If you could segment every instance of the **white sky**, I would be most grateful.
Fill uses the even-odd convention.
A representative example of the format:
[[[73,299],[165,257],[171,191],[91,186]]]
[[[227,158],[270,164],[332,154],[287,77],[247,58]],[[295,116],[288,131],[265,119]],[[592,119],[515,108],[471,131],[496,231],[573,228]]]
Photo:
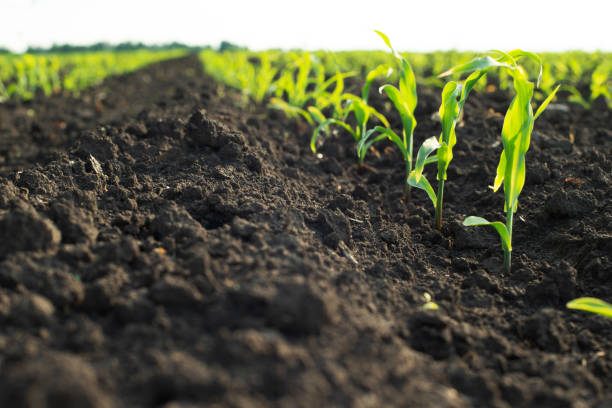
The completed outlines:
[[[216,45],[225,40],[254,49],[290,48],[344,50],[355,49],[384,49],[384,44],[371,30],[378,29],[388,34],[395,48],[400,50],[425,51],[453,49],[483,51],[493,48],[502,49],[522,48],[533,51],[559,51],[573,49],[612,51],[612,0],[513,0],[504,2],[493,0],[402,0],[398,1],[380,0],[305,0],[300,1],[260,0],[241,1],[233,0],[198,1],[194,0],[0,0],[0,45],[21,52],[29,45],[46,47],[56,43],[88,44],[101,41],[116,43],[126,41],[141,41],[147,43],[163,43],[177,41],[195,45]]]

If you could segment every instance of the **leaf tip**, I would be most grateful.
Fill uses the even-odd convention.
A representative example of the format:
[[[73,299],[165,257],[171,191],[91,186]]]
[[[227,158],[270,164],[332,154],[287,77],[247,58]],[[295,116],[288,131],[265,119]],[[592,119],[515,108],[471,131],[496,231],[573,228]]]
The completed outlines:
[[[443,78],[448,76],[452,74],[453,73],[452,69],[450,70],[448,70],[438,75],[437,78]]]

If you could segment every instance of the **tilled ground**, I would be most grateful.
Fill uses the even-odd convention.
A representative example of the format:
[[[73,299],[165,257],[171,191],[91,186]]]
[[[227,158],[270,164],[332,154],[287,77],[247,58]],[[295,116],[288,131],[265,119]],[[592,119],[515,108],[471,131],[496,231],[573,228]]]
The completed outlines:
[[[28,103],[0,105],[0,407],[257,407],[261,406],[448,407],[612,407],[612,320],[565,309],[566,301],[586,295],[610,299],[612,280],[612,139],[610,110],[598,103],[590,112],[570,104],[571,111],[549,110],[537,121],[527,165],[528,176],[515,224],[513,273],[503,271],[501,246],[495,233],[484,228],[465,229],[459,222],[468,214],[503,220],[503,195],[489,190],[500,152],[499,134],[509,96],[502,93],[473,94],[467,106],[447,184],[443,234],[431,228],[432,206],[423,192],[414,190],[409,204],[402,199],[403,164],[396,150],[382,144],[366,159],[369,166],[358,168],[350,136],[339,134],[328,139],[317,157],[307,148],[311,129],[266,108],[240,105],[240,98],[203,75],[195,56],[158,64],[129,75],[113,78],[75,99],[61,95]],[[423,88],[419,95],[417,144],[440,131],[432,117],[440,97]],[[424,293],[429,293],[441,309],[423,311]],[[387,112],[382,96],[372,96],[380,109]]]

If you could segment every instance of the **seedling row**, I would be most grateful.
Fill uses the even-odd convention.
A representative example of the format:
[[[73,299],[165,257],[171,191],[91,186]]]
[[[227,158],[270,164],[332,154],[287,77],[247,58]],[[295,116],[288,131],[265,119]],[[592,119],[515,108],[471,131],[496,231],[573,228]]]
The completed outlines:
[[[270,108],[281,110],[289,117],[305,121],[313,128],[310,147],[314,154],[335,130],[350,136],[354,140],[356,161],[361,166],[373,146],[383,141],[391,141],[401,153],[405,200],[409,201],[414,190],[426,194],[433,206],[432,222],[439,231],[443,229],[444,190],[453,156],[453,147],[462,140],[457,128],[466,102],[474,90],[480,91],[500,89],[512,93],[513,99],[506,111],[501,134],[502,150],[493,183],[494,192],[503,187],[505,220],[493,222],[474,214],[461,221],[467,226],[490,226],[498,232],[503,253],[505,269],[511,273],[514,214],[519,210],[518,199],[525,182],[525,163],[535,122],[559,91],[564,92],[568,101],[588,108],[599,98],[612,108],[612,58],[606,53],[571,53],[538,55],[524,50],[492,51],[485,55],[463,52],[429,53],[397,53],[386,34],[376,32],[391,52],[291,52],[269,51],[256,53],[245,51],[220,52],[205,50],[199,54],[206,71],[220,82],[242,91],[245,102],[267,103]],[[50,55],[0,55],[0,101],[32,99],[38,92],[47,95],[65,91],[75,95],[111,75],[133,71],[151,63],[184,55],[186,50],[157,51],[142,50],[130,52],[96,52]],[[440,89],[441,104],[438,110],[440,134],[425,140],[421,146],[414,146],[414,133],[418,125],[414,112],[418,104],[417,84]],[[401,128],[393,128],[389,120],[369,102],[374,91],[383,94],[401,119]],[[612,309],[595,298],[570,302],[569,306],[607,314]],[[435,168],[435,179],[427,175],[427,167]],[[359,92],[351,93],[355,83],[359,83]],[[535,113],[532,107],[537,100]]]
[[[339,69],[351,54],[334,54],[297,52],[286,54],[276,52],[250,53],[219,53],[204,51],[201,55],[206,71],[225,84],[241,90],[246,100],[260,103],[267,100],[270,108],[281,110],[289,117],[302,119],[313,127],[310,147],[314,154],[334,127],[354,138],[357,163],[361,165],[372,147],[383,140],[391,141],[399,150],[403,159],[405,200],[410,200],[412,189],[422,190],[429,198],[433,207],[433,222],[439,231],[443,228],[444,189],[455,146],[461,138],[456,129],[466,102],[472,90],[490,89],[496,86],[511,93],[513,98],[506,111],[501,132],[502,149],[492,184],[493,193],[503,187],[505,221],[490,221],[475,214],[461,220],[464,226],[487,226],[497,230],[504,255],[504,269],[511,274],[514,218],[519,208],[519,197],[526,181],[526,159],[536,119],[544,112],[559,90],[569,93],[568,101],[587,107],[596,99],[602,97],[612,106],[610,74],[612,66],[609,59],[598,59],[603,54],[591,54],[585,64],[577,63],[577,54],[548,55],[548,63],[535,53],[518,49],[505,52],[497,49],[462,62],[469,54],[432,54],[428,62],[413,55],[417,70],[409,59],[411,55],[401,54],[393,48],[390,40],[384,33],[376,31],[390,51],[384,59],[377,53],[370,54],[378,57],[379,65],[356,65],[351,72]],[[415,155],[414,134],[417,122],[414,112],[418,103],[417,82],[441,87],[441,104],[438,111],[441,126],[440,135],[425,140]],[[401,119],[402,129],[394,129],[387,118],[368,102],[371,92],[377,91],[387,97]],[[598,299],[582,298],[569,302],[567,306],[610,316],[612,308]],[[585,66],[590,66],[590,96],[585,96],[577,89],[584,84]],[[345,80],[362,81],[359,95],[345,91]],[[428,166],[437,167],[435,182],[424,173]],[[371,89],[375,80],[383,83],[376,91]],[[444,55],[448,65],[443,67],[437,64]],[[533,105],[538,99],[538,106],[534,113]],[[447,77],[457,78],[445,83]]]
[[[64,91],[77,95],[84,89],[97,84],[110,75],[115,75],[134,71],[152,63],[171,58],[175,58],[185,54],[184,50],[165,50],[161,51],[143,50],[115,53],[110,51],[42,55],[28,54],[16,55],[10,54],[0,55],[0,102],[12,99],[17,100],[31,100],[38,92],[47,95]]]

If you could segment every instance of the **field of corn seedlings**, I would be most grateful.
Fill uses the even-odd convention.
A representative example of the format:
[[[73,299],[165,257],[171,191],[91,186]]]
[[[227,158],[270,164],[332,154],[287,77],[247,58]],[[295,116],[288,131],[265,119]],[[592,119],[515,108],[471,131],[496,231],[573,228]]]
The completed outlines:
[[[0,103],[9,100],[30,100],[37,94],[46,96],[63,92],[77,95],[81,90],[99,83],[106,77],[136,70],[154,62],[181,56],[185,51],[179,50],[155,51],[143,50],[128,52],[101,52],[54,54],[35,55],[31,54],[16,55],[10,54],[0,55]]]
[[[388,52],[202,52],[197,55],[166,55],[115,72],[92,61],[93,73],[74,89],[66,85],[71,73],[88,64],[60,57],[0,56],[0,72],[4,100],[0,105],[0,407],[232,407],[315,406],[388,407],[612,407],[612,321],[603,301],[612,301],[612,134],[611,55],[602,53],[533,54],[526,50],[503,50],[486,53],[397,53],[390,38],[377,33]]]

